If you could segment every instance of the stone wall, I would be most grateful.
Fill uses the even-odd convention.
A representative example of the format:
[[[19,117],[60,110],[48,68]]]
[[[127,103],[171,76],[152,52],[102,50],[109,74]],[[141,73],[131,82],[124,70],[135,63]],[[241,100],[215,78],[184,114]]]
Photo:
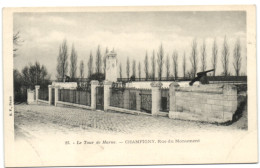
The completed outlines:
[[[175,119],[194,120],[198,121],[215,122],[221,123],[231,121],[234,114],[237,108],[237,90],[236,86],[230,84],[218,85],[205,85],[186,87],[179,87],[176,83],[170,85],[170,108],[169,117]]]
[[[153,83],[153,81],[132,81],[134,82],[130,82],[126,83],[126,87],[128,87],[132,88],[132,87],[140,89],[151,89],[152,87],[151,88],[151,83]],[[180,86],[181,87],[189,87],[189,82],[191,81],[179,81],[181,82],[177,82]],[[169,85],[173,82],[171,81],[160,81],[161,84],[162,82],[162,87],[167,88],[169,88]],[[197,86],[201,84],[198,81],[193,84],[195,87],[195,85]]]
[[[139,114],[149,111],[149,115],[158,115],[169,116],[169,118],[177,119],[201,121],[216,123],[223,123],[232,120],[238,106],[238,99],[237,86],[230,84],[215,84],[191,86],[180,86],[179,83],[174,82],[170,84],[169,89],[169,101],[167,101],[167,106],[169,106],[169,113],[160,111],[162,104],[161,98],[162,96],[162,82],[154,82],[150,83],[152,89],[150,90],[136,89],[132,90],[129,88],[125,88],[124,92],[116,99],[112,99],[114,101],[123,99],[122,103],[117,102],[116,104],[111,105],[111,96],[115,97],[112,92],[111,88],[113,83],[109,81],[103,81],[104,89],[104,111],[116,111]],[[73,86],[76,86],[76,83],[54,83],[53,85],[49,85],[49,104],[55,104],[53,105],[62,104],[68,106],[73,106],[96,110],[96,89],[99,85],[99,81],[91,81],[91,105],[81,105],[69,102],[61,102],[58,98],[58,92],[61,87],[73,89]],[[28,91],[28,103],[36,101],[38,103],[38,93],[40,86],[35,86],[36,98],[34,98],[34,91]],[[52,94],[54,94],[54,103],[51,102],[53,97]],[[55,89],[54,93],[52,91],[53,87]],[[165,98],[168,94],[163,94]]]
[[[75,82],[52,82],[52,87],[57,87],[67,89],[76,89],[77,87],[77,83]]]

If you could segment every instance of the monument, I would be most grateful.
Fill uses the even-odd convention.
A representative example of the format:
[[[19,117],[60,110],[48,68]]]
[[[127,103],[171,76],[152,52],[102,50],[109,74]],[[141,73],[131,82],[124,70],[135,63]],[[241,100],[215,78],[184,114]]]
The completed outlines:
[[[117,55],[114,51],[113,49],[112,51],[108,52],[106,56],[106,69],[105,80],[108,81],[113,82],[117,82],[117,62],[116,55]]]

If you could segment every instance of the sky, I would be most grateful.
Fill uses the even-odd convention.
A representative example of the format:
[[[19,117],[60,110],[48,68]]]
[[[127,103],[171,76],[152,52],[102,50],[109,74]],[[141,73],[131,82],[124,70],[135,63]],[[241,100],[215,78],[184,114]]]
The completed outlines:
[[[97,47],[100,44],[102,56],[104,55],[106,47],[110,50],[114,49],[117,54],[118,65],[122,62],[123,72],[123,77],[126,77],[125,70],[127,57],[129,57],[130,61],[135,60],[141,63],[142,77],[144,77],[144,60],[146,51],[150,59],[153,49],[156,54],[161,43],[163,45],[165,56],[169,55],[171,67],[170,72],[173,76],[172,56],[174,51],[177,51],[179,56],[178,62],[179,76],[182,76],[182,58],[185,52],[188,70],[191,68],[190,60],[192,39],[196,38],[198,45],[198,53],[199,65],[198,72],[201,69],[200,56],[201,45],[204,39],[206,43],[207,65],[207,69],[211,69],[212,44],[214,39],[217,39],[218,49],[218,58],[216,74],[220,75],[222,71],[221,57],[221,53],[224,37],[226,36],[230,50],[229,71],[234,75],[233,60],[233,50],[235,42],[239,39],[242,47],[242,63],[241,72],[246,74],[246,12],[240,11],[212,11],[208,12],[192,11],[187,12],[173,11],[163,12],[89,12],[79,13],[75,12],[61,13],[39,13],[15,13],[13,17],[13,29],[14,33],[19,31],[23,42],[18,46],[17,57],[14,58],[14,68],[20,70],[30,63],[37,61],[45,65],[52,79],[55,79],[56,75],[57,58],[60,44],[66,38],[69,49],[69,54],[73,43],[78,54],[78,68],[80,60],[83,60],[85,65],[85,76],[87,76],[87,62],[91,51],[95,58]],[[166,75],[165,66],[162,76]]]

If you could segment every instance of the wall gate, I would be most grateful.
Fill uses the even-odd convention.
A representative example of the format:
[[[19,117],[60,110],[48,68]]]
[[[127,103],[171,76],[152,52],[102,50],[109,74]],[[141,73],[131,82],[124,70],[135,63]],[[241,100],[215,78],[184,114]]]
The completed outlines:
[[[148,113],[151,113],[152,109],[152,99],[151,90],[141,90],[140,96],[141,100],[141,111]]]
[[[55,105],[55,88],[52,88],[51,91],[52,92],[51,95],[52,96],[51,99],[51,105]]]
[[[96,89],[96,109],[103,110],[104,110],[104,86],[97,86]]]

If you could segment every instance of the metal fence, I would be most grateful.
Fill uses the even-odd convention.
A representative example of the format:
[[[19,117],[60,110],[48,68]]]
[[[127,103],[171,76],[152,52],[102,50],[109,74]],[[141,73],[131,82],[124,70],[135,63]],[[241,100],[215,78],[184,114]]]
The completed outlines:
[[[161,106],[160,111],[165,112],[169,112],[169,88],[162,88],[161,91]]]
[[[149,81],[190,81],[191,79],[192,78],[184,77],[162,77],[161,79],[157,78],[117,78],[117,81],[120,82],[129,82],[134,81],[138,82]]]
[[[210,83],[234,83],[232,84],[241,83],[247,83],[247,76],[208,76],[208,79]]]
[[[91,106],[91,95],[90,91],[86,90],[78,90],[64,89],[60,89],[59,92],[59,101],[72,103],[77,104],[85,105],[90,106]]]
[[[139,96],[140,94],[141,106],[140,111],[148,113],[151,113],[152,109],[152,98],[151,89],[140,89],[140,93]]]
[[[110,100],[110,106],[121,108],[122,108],[126,107],[124,105],[124,93],[125,89],[117,88],[110,88],[111,93]]]
[[[137,89],[133,88],[110,88],[111,92],[110,102],[110,106],[116,107],[123,108],[131,110],[137,110],[136,101],[136,95]]]
[[[126,88],[112,88],[114,87],[110,88],[111,93],[110,100],[110,106],[115,107],[127,109],[131,110],[135,110],[143,112],[151,113],[152,103],[151,91],[150,89],[146,89]]]
[[[132,110],[138,110],[137,107],[137,102],[136,97],[137,99],[136,93],[137,95],[137,90],[135,89],[127,89],[126,91],[130,92],[129,93],[129,109]]]
[[[161,79],[157,78],[117,78],[117,81],[120,82],[131,82],[135,81],[135,82],[152,81],[190,81],[194,78],[190,77],[162,77]],[[207,76],[210,83],[243,83],[247,82],[247,76]]]
[[[40,87],[39,92],[39,99],[42,100],[48,101],[49,99],[48,88],[45,88],[41,89]]]
[[[72,78],[68,79],[64,78],[57,78],[59,79],[55,80],[55,82],[90,82],[90,79],[88,78]]]

